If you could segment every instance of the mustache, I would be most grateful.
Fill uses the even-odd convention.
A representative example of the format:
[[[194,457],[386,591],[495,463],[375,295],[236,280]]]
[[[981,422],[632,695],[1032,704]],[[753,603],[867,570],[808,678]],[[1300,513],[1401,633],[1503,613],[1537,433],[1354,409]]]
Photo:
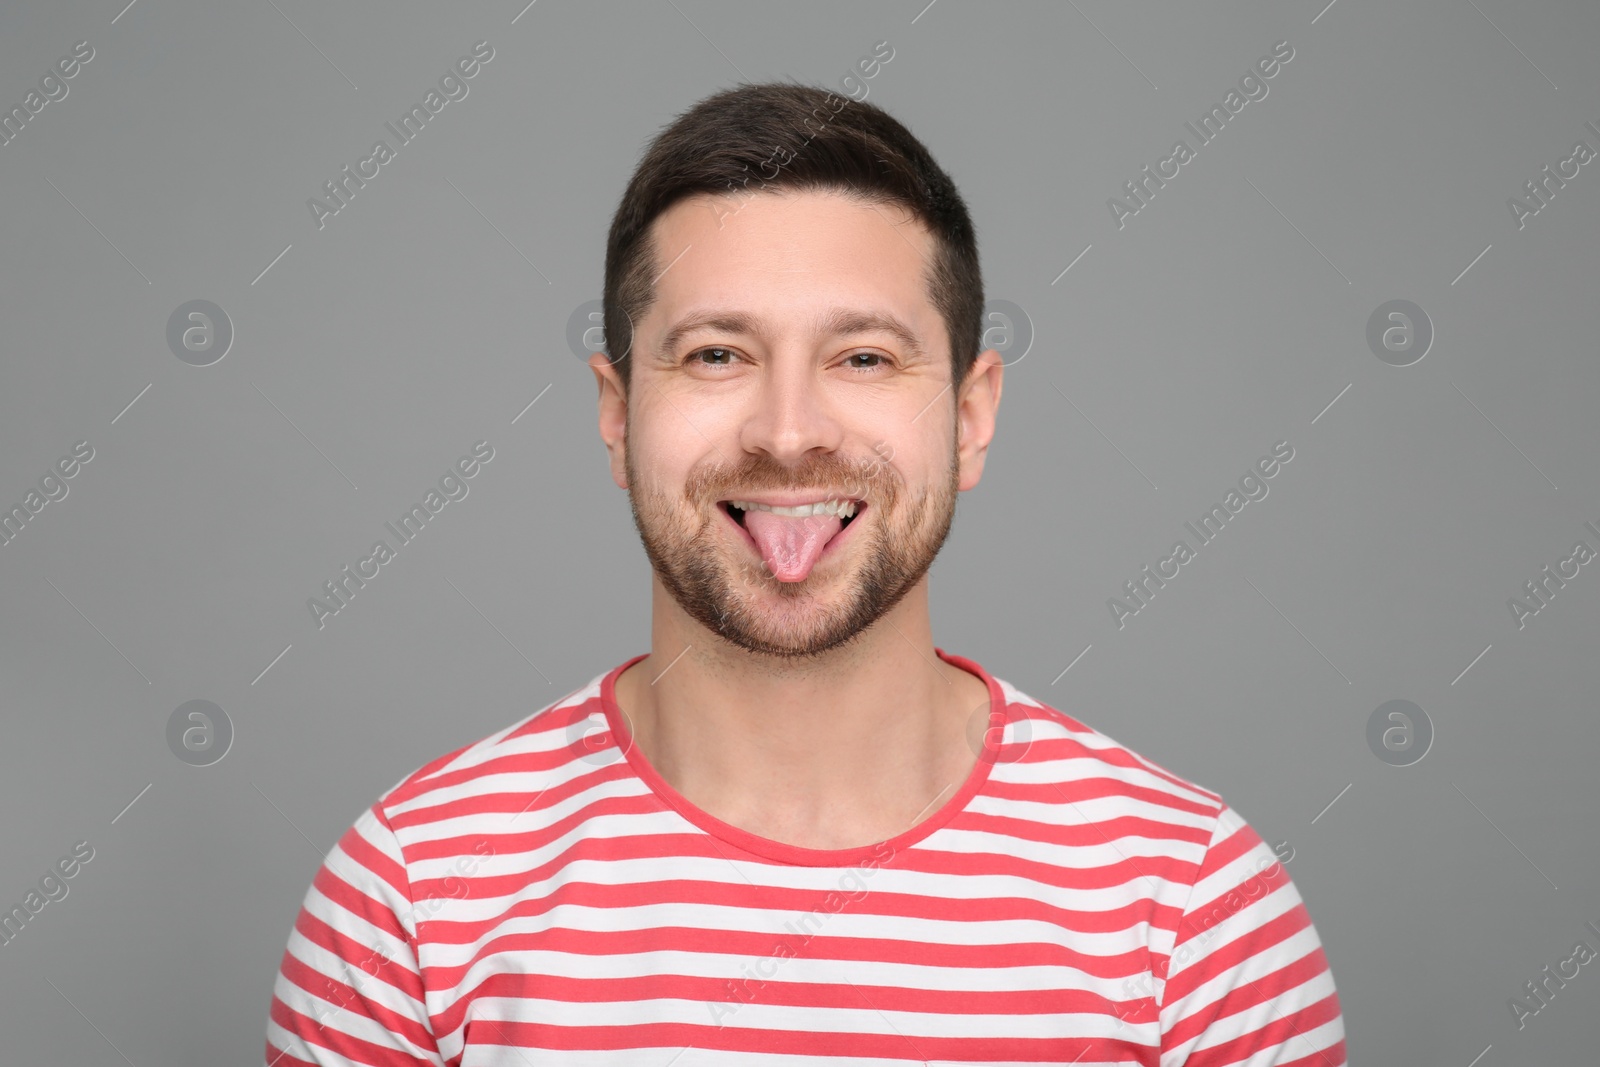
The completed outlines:
[[[685,494],[699,505],[710,506],[743,493],[770,491],[797,492],[811,490],[825,490],[873,503],[891,501],[898,495],[899,477],[881,453],[870,459],[858,461],[836,454],[814,457],[801,466],[787,466],[762,452],[735,466],[717,463],[697,467],[686,480]]]

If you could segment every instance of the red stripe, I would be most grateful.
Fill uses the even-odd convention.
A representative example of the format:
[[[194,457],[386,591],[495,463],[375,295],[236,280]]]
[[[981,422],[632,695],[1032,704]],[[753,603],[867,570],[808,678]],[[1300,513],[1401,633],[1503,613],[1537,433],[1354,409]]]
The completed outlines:
[[[1155,1065],[1154,1050],[1140,1050],[1123,1041],[1076,1037],[1016,1038],[985,1036],[950,1038],[815,1030],[801,1031],[769,1031],[731,1025],[718,1026],[681,1023],[657,1023],[571,1027],[508,1021],[494,1023],[490,1029],[480,1019],[469,1025],[470,1041],[528,1049],[610,1051],[643,1048],[682,1049],[818,1057],[831,1056],[906,1060],[913,1063],[1005,1060],[1065,1065],[1078,1059]],[[872,1004],[858,999],[858,1005],[870,1012]]]
[[[1114,955],[1094,956],[1061,945],[1041,942],[991,945],[959,945],[835,936],[825,924],[808,938],[802,936],[813,927],[797,927],[803,934],[785,939],[780,935],[667,927],[617,932],[578,931],[558,928],[497,936],[488,941],[466,965],[424,967],[424,983],[431,988],[454,988],[471,967],[492,956],[515,959],[519,952],[546,951],[582,956],[604,956],[655,951],[672,951],[722,954],[759,960],[774,955],[780,942],[805,951],[806,958],[839,962],[891,962],[930,967],[971,969],[976,972],[1008,967],[1042,967],[1075,968],[1098,978],[1115,979],[1142,972],[1148,955],[1142,948]],[[554,983],[563,979],[541,976],[540,981]]]
[[[668,999],[700,1004],[699,1015],[707,1025],[730,1024],[750,1005],[845,1009],[861,1009],[864,996],[876,1010],[951,1016],[1062,1016],[1070,1014],[1107,1015],[1114,1011],[1117,1003],[1087,991],[1042,989],[1014,992],[995,990],[934,990],[855,983],[810,983],[783,980],[786,967],[793,966],[793,960],[774,960],[767,979],[752,969],[747,980],[669,975],[644,975],[621,978],[570,979],[520,974],[494,974],[461,991],[461,998],[433,1020],[440,1033],[450,1033],[463,1023],[470,1002],[484,998],[534,998],[566,1003],[626,1005]],[[1144,1001],[1149,1008],[1123,1009],[1120,1016],[1129,1023],[1155,1019],[1152,1001]],[[485,1009],[481,1005],[473,1014],[482,1018]],[[841,967],[838,972],[847,976],[851,969]]]
[[[1180,777],[1127,749],[1118,746],[1091,748],[1073,739],[1053,739],[1035,738],[1027,747],[1027,762],[1035,762],[1051,759],[1083,758],[1100,760],[1114,766],[1147,772],[1186,792],[1197,794],[1215,807],[1221,803],[1220,796]],[[1079,729],[1075,732],[1086,732],[1079,724],[1053,709],[1027,709],[1034,714],[1025,717],[1036,719],[1064,719]]]
[[[1232,1015],[1300,987],[1328,971],[1327,961],[1321,948],[1251,982],[1243,981],[1217,1001],[1173,1025],[1168,1034],[1168,1045],[1179,1045],[1197,1036],[1216,1020]]]
[[[1292,936],[1311,925],[1310,918],[1302,902],[1257,929],[1236,937],[1168,980],[1166,987],[1165,1002],[1172,1003],[1187,996],[1197,988],[1226,971],[1236,968],[1253,957],[1267,953]]]
[[[1083,776],[1049,784],[1049,788],[1064,799],[1075,803],[1092,800],[1125,799],[1209,819],[1217,814],[1220,805],[1206,801],[1198,801],[1148,785],[1126,781],[1104,773],[1092,773],[1090,767],[1083,767]],[[1007,800],[1036,800],[1042,787],[1039,783],[996,780],[985,792],[986,796]],[[1201,844],[1206,840],[1201,828],[1183,827],[1187,832],[1201,835]]]
[[[317,1030],[340,1026],[340,1017],[363,1016],[380,1021],[385,1029],[422,1048],[437,1049],[432,1033],[413,1016],[403,1015],[370,1000],[356,988],[339,979],[321,973],[290,953],[281,966],[281,974],[298,989],[307,992],[308,998],[296,998],[296,1005],[309,1013],[310,1027]],[[352,974],[357,974],[364,985],[371,977],[350,961],[346,961]],[[425,1015],[425,1009],[418,1003],[415,1015]]]
[[[728,881],[650,881],[630,884],[621,890],[594,884],[595,899],[614,899],[614,906],[630,906],[650,901],[671,900],[674,885],[691,886],[695,894],[717,895],[719,886],[733,887],[740,903],[750,904],[749,887],[705,833],[685,832],[614,838],[583,837],[537,866],[504,874],[492,874],[482,863],[468,880],[454,874],[435,878],[418,878],[412,885],[411,898],[419,903],[434,897],[495,898],[515,894],[530,884],[556,881],[572,863],[583,860],[610,861],[692,858],[712,860],[727,873]],[[996,852],[983,855],[984,873],[1009,876],[1056,888],[1086,891],[1120,886],[1147,878],[1188,882],[1194,865],[1161,856],[1139,856],[1098,866],[1063,867]],[[899,852],[884,866],[958,878],[973,874],[975,860],[971,853],[945,852],[923,845]],[[605,804],[582,809],[563,824],[567,832],[612,810]],[[469,931],[452,932],[452,924],[436,923],[427,936],[452,941],[476,936]],[[523,855],[523,848],[504,847],[504,840],[490,843],[496,856]],[[1114,854],[1105,837],[1113,844],[1119,839],[1109,833],[1095,842]],[[763,889],[763,900],[781,890]],[[773,906],[799,907],[797,900]],[[836,878],[844,876],[852,868],[841,868]],[[461,881],[470,882],[470,890],[462,891]],[[507,915],[528,913],[514,908]],[[1132,846],[1118,846],[1126,854]],[[949,898],[912,898],[936,901]]]
[[[306,939],[342,960],[354,972],[359,971],[391,986],[414,1001],[420,1001],[425,993],[418,974],[382,955],[378,950],[383,949],[381,945],[369,945],[347,936],[303,908],[295,926]]]
[[[1214,1047],[1192,1051],[1185,1062],[1185,1067],[1225,1067],[1242,1062],[1265,1048],[1277,1046],[1288,1052],[1304,1052],[1306,1061],[1311,1063],[1324,1062],[1330,1067],[1336,1067],[1343,1062],[1342,1053],[1336,1058],[1331,1052],[1321,1053],[1302,1035],[1340,1016],[1337,997],[1331,994],[1282,1018],[1276,1018],[1254,1031]]]
[[[363,920],[394,938],[403,940],[409,937],[391,909],[375,898],[370,896],[353,886],[325,864],[314,877],[313,885],[320,894],[345,911]]]
[[[332,1016],[319,1028],[318,1020],[295,1011],[274,995],[270,1011],[270,1018],[283,1029],[295,1035],[303,1044],[332,1051],[351,1063],[377,1067],[428,1067],[428,1060],[415,1057],[395,1049],[352,1037],[335,1029],[339,1022]]]

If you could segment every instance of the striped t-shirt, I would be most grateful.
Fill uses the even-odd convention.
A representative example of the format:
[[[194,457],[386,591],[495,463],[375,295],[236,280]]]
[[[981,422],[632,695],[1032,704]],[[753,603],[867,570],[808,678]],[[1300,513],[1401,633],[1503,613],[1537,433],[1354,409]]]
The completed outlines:
[[[643,758],[615,701],[615,680],[639,655],[524,720],[417,769],[363,813],[326,857],[304,899],[275,982],[264,1056],[268,1064],[649,1067],[950,1064],[1346,1065],[1339,997],[1315,928],[1278,855],[1220,799],[952,653],[939,658],[986,681],[992,707],[981,756],[960,790],[907,832],[875,845],[822,851],[775,842],[719,821],[680,796]]]

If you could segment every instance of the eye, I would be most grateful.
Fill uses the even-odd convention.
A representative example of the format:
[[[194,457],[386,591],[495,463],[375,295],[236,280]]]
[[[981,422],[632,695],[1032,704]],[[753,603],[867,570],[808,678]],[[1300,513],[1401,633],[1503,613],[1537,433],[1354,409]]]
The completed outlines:
[[[685,363],[696,361],[708,366],[729,366],[730,362],[724,362],[722,357],[732,358],[736,356],[734,350],[720,346],[712,346],[691,352],[685,359]],[[717,359],[708,361],[699,358],[709,354],[717,354]]]
[[[870,351],[860,351],[845,357],[844,363],[849,369],[861,372],[871,372],[890,365],[888,358],[882,353]],[[865,364],[851,362],[858,360],[869,360],[877,362]]]

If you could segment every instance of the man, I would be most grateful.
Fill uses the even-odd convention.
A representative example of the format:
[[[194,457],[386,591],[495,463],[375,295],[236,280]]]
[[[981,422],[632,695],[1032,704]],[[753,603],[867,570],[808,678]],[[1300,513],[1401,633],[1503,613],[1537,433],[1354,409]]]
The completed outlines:
[[[958,190],[909,131],[878,108],[794,84],[744,85],[703,100],[656,137],[628,186],[610,231],[603,292],[608,355],[589,357],[599,388],[599,430],[654,569],[651,648],[500,732],[423,766],[386,793],[331,850],[306,897],[275,986],[265,1059],[280,1064],[606,1065],[951,1063],[1344,1064],[1340,1003],[1316,932],[1278,857],[1223,801],[931,642],[927,572],[949,530],[957,492],[977,486],[994,431],[1004,369],[994,349],[980,352],[982,289],[974,231]]]

